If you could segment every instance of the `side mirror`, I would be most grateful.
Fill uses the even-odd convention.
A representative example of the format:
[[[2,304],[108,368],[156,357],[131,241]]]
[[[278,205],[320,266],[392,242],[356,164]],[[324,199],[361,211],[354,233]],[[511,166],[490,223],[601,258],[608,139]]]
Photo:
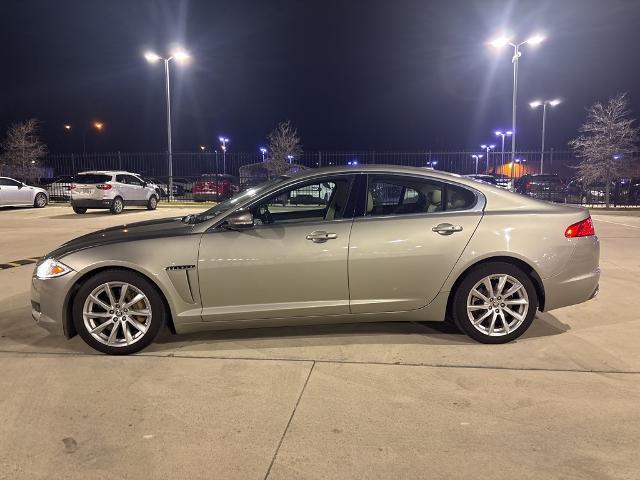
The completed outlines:
[[[224,227],[230,230],[243,230],[251,228],[254,226],[254,221],[252,213],[250,211],[242,210],[233,213],[227,218],[225,222]]]
[[[18,189],[21,189],[26,186],[24,183],[20,182],[18,185]]]

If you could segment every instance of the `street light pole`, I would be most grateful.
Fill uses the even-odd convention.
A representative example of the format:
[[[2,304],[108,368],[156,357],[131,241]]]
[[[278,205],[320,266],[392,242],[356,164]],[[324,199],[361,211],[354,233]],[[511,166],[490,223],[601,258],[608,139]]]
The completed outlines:
[[[170,77],[169,62],[172,60],[184,61],[189,59],[190,55],[183,50],[176,50],[173,54],[168,57],[162,57],[152,52],[148,52],[143,55],[148,62],[153,63],[163,59],[164,67],[165,84],[166,106],[167,145],[168,159],[169,193],[169,201],[173,201],[173,172],[172,149],[171,111],[170,92]]]
[[[485,144],[481,145],[481,148],[486,151],[486,164],[485,173],[488,174],[489,172],[490,150],[494,150],[495,146],[494,144],[488,145],[489,144]]]
[[[561,102],[558,98],[553,100],[536,101],[530,102],[530,107],[535,109],[540,106],[543,106],[542,125],[541,142],[540,173],[543,173],[545,142],[546,119],[547,105],[554,107]]]
[[[520,43],[512,42],[509,37],[500,37],[488,43],[494,47],[501,47],[507,45],[513,47],[514,51],[512,59],[513,69],[513,84],[512,107],[512,130],[511,157],[512,163],[515,159],[516,139],[516,126],[517,104],[518,76],[519,59],[521,55],[520,47],[528,43],[532,46],[534,46],[540,43],[544,40],[544,37],[540,35],[536,35]]]
[[[501,137],[501,167],[504,168],[505,162],[505,156],[504,158],[505,150],[505,138],[506,136],[510,136],[512,135],[512,131],[505,131],[507,132],[499,131],[494,131],[495,135]]]
[[[484,155],[480,155],[474,154],[470,156],[475,159],[475,173],[477,176],[478,172],[478,162],[483,156]]]
[[[227,149],[226,145],[229,141],[229,139],[223,136],[219,137],[219,141],[221,142],[221,148],[223,152],[223,174],[226,174],[226,149]]]

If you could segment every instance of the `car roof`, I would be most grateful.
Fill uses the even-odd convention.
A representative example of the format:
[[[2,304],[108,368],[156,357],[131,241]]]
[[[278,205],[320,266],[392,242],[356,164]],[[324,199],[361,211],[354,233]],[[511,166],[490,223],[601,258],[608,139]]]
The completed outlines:
[[[90,174],[102,174],[106,175],[125,174],[140,176],[138,174],[131,172],[119,170],[113,170],[115,171],[107,170],[97,170],[93,171],[86,171],[78,173],[77,175]]]

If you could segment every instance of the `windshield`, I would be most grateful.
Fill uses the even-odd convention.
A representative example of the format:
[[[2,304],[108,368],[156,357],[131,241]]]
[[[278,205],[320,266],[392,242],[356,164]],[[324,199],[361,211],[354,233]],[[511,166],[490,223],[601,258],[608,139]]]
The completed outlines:
[[[188,215],[182,219],[186,223],[200,223],[216,217],[234,208],[245,201],[255,197],[268,190],[275,185],[289,178],[286,176],[282,176],[252,187],[250,187],[240,192],[234,196],[224,201],[217,204],[208,210],[199,214]]]

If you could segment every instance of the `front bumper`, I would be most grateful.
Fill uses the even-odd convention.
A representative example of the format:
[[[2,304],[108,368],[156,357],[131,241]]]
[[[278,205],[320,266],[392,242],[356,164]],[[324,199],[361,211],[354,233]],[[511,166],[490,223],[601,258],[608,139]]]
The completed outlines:
[[[86,208],[107,209],[111,207],[112,201],[111,199],[100,199],[102,200],[94,199],[74,199],[72,198],[70,203],[72,207]]]
[[[39,279],[33,274],[31,284],[31,311],[32,317],[40,327],[44,328],[54,334],[70,337],[71,335],[66,326],[66,321],[68,306],[69,293],[72,286],[73,286],[76,272],[71,272],[61,277],[46,279]]]

